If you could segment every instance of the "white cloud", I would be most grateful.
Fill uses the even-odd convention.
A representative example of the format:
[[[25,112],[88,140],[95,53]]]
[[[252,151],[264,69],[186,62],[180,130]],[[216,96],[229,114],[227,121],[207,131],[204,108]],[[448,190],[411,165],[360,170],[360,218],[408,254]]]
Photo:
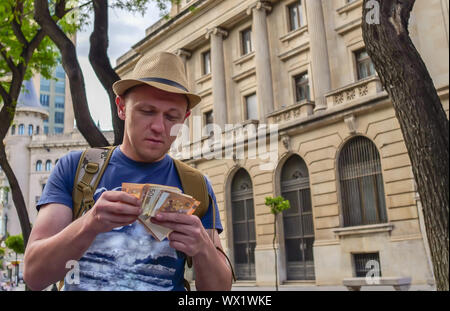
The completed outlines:
[[[116,59],[130,50],[132,46],[145,37],[145,29],[149,27],[160,19],[160,13],[153,1],[150,1],[145,15],[138,14],[132,14],[123,10],[109,10],[109,27],[108,25],[109,41],[108,55],[113,68],[116,64]],[[77,34],[77,51],[78,59],[84,75],[87,97],[92,118],[95,122],[100,121],[101,128],[105,130],[112,130],[112,125],[109,99],[106,92],[101,84],[98,80],[88,60],[88,56],[90,44],[89,39],[93,27],[92,24]]]

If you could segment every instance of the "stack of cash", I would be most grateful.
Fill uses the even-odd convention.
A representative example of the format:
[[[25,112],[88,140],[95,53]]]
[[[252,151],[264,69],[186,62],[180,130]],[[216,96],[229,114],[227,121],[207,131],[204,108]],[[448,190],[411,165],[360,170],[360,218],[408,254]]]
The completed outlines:
[[[168,236],[171,230],[151,222],[149,218],[156,216],[157,213],[162,212],[174,212],[192,215],[200,204],[201,203],[191,196],[182,193],[179,188],[169,186],[154,184],[146,184],[124,183],[122,185],[122,190],[137,197],[141,202],[142,214],[137,218],[153,236],[156,240],[161,241]]]

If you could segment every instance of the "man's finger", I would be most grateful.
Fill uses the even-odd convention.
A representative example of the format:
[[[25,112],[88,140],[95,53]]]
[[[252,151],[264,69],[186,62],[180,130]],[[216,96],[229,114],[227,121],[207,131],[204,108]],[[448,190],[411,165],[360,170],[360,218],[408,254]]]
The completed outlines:
[[[151,218],[151,222],[175,231],[188,235],[192,234],[194,231],[194,227],[191,225],[184,224],[173,222],[161,222],[154,218]]]
[[[142,208],[141,210],[140,206],[132,205],[120,202],[109,202],[104,205],[103,210],[107,212],[122,215],[130,215],[137,216],[141,214],[142,212]]]
[[[140,200],[136,197],[132,195],[122,191],[107,191],[102,194],[102,195],[106,200],[116,202],[121,202],[126,203],[137,206],[140,205]]]
[[[189,215],[180,213],[173,213],[175,212],[170,213],[164,212],[159,212],[155,217],[156,220],[162,222],[173,222],[182,224],[193,225],[197,224],[199,221],[198,217],[193,215]]]

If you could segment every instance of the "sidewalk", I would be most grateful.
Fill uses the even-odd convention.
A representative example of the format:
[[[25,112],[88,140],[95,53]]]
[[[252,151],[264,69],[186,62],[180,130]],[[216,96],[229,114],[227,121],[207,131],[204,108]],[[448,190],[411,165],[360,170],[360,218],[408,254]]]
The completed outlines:
[[[320,286],[307,284],[305,285],[280,285],[278,290],[281,291],[349,291],[345,286]],[[252,286],[238,285],[234,284],[231,291],[276,291],[275,286]],[[363,286],[360,291],[394,291],[394,288],[391,286]],[[421,285],[411,285],[409,291],[435,291],[435,288],[426,284]]]

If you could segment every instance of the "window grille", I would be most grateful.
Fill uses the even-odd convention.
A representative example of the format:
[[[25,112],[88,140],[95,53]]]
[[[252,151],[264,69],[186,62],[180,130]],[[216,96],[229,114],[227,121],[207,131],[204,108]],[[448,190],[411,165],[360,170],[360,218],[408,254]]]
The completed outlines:
[[[249,175],[244,169],[240,169],[236,174],[233,179],[231,190],[233,234],[234,258],[236,276],[238,280],[255,280],[256,276],[255,267],[255,257],[254,252],[256,244],[255,222],[253,196],[252,183]]]
[[[368,139],[362,136],[358,136],[347,143],[342,150],[339,160],[339,170],[344,226],[368,225],[387,222],[384,189],[379,153],[374,144]]]
[[[355,276],[358,277],[376,276],[381,277],[381,268],[379,256],[379,253],[362,253],[360,254],[353,254],[354,267],[355,271]]]
[[[281,184],[282,196],[290,202],[291,208],[283,212],[283,222],[286,257],[287,280],[311,280],[315,279],[313,252],[314,234],[314,228],[308,170],[304,161],[298,156],[293,156],[286,161],[283,167],[281,175]]]

